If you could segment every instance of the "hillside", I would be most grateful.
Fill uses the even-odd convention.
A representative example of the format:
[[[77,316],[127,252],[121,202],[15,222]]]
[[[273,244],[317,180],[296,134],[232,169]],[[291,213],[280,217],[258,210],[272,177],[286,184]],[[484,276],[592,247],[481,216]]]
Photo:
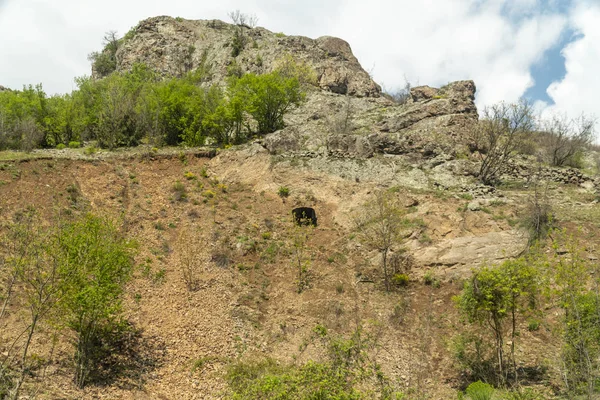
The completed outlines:
[[[565,372],[566,314],[553,266],[565,264],[584,271],[577,289],[594,296],[600,210],[597,152],[587,146],[578,166],[553,166],[536,155],[543,147],[530,137],[534,150],[520,151],[501,166],[495,184],[482,184],[479,174],[483,151],[472,135],[481,125],[475,101],[476,86],[472,81],[452,82],[441,88],[413,87],[401,103],[383,94],[342,39],[327,37],[312,39],[273,33],[265,29],[208,21],[156,17],[140,22],[120,43],[116,55],[116,73],[124,73],[140,62],[164,76],[185,74],[209,64],[211,72],[200,85],[225,85],[232,63],[244,73],[266,74],[276,70],[282,59],[290,55],[313,69],[317,80],[304,84],[305,100],[284,115],[284,127],[268,134],[254,133],[242,144],[160,147],[149,144],[120,149],[99,149],[94,145],[0,152],[0,225],[6,244],[27,210],[37,210],[44,230],[90,213],[114,220],[120,234],[136,242],[134,271],[121,299],[128,333],[111,344],[112,355],[102,362],[96,380],[80,389],[72,381],[74,331],[60,324],[60,312],[50,312],[33,338],[27,358],[19,359],[30,311],[18,291],[27,292],[28,280],[17,281],[13,298],[7,291],[10,275],[3,268],[1,300],[8,299],[0,318],[0,399],[6,383],[25,370],[22,394],[25,398],[186,399],[253,398],[233,395],[234,387],[244,372],[259,382],[261,361],[272,358],[288,375],[263,381],[275,388],[307,365],[346,365],[336,380],[352,382],[362,398],[453,399],[475,380],[493,376],[493,358],[466,365],[467,343],[461,351],[459,335],[482,335],[481,358],[494,345],[486,324],[469,324],[454,300],[470,283],[478,268],[517,259],[540,270],[534,289],[518,293],[536,305],[516,307],[512,338],[508,324],[503,326],[505,355],[515,354],[515,384],[504,385],[514,392],[531,389],[531,397],[496,397],[501,398],[575,398],[564,382],[580,382]],[[389,248],[392,289],[387,291],[380,250],[364,241],[358,219],[383,194],[396,206],[402,228]],[[527,225],[541,205],[548,208],[550,234],[540,238],[535,251]],[[297,207],[313,207],[318,217],[317,227],[296,226],[291,211]],[[13,244],[2,250],[3,267],[14,264]],[[247,42],[233,57],[232,38],[241,33]],[[333,386],[331,375],[318,384]],[[295,387],[310,387],[314,382],[301,381]],[[572,242],[563,238],[561,229],[574,237]],[[597,325],[590,312],[589,332]]]

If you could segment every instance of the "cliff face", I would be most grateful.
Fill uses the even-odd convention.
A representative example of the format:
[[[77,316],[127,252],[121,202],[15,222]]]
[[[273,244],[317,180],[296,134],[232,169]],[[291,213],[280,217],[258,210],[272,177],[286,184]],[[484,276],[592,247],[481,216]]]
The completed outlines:
[[[381,87],[373,81],[354,56],[348,43],[341,39],[327,36],[315,39],[299,36],[288,36],[259,27],[253,28],[228,24],[218,20],[187,20],[162,16],[141,21],[124,41],[117,53],[117,70],[125,70],[131,68],[134,63],[144,63],[165,74],[176,75],[199,66],[204,59],[211,64],[212,82],[222,82],[226,76],[228,68],[235,64],[243,72],[263,73],[272,71],[280,60],[288,54],[312,67],[316,72],[318,85],[321,89],[335,93],[352,95],[358,97],[380,97]]]

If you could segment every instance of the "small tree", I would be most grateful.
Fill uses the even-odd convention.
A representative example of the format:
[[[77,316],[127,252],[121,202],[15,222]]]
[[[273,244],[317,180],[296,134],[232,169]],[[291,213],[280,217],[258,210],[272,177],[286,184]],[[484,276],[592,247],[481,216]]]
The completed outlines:
[[[63,226],[59,236],[59,254],[63,279],[62,283],[61,318],[66,327],[70,328],[75,334],[75,384],[81,388],[87,383],[90,373],[95,369],[102,356],[101,349],[105,335],[110,335],[112,330],[119,326],[121,309],[121,298],[124,288],[131,275],[133,264],[131,252],[133,244],[122,237],[114,225],[107,220],[92,215],[88,215],[80,220]]]
[[[27,328],[15,340],[11,347],[14,347],[22,338],[20,362],[20,370],[16,376],[16,381],[11,391],[10,399],[18,399],[21,388],[31,367],[28,357],[31,344],[41,324],[49,315],[56,305],[59,298],[59,283],[61,278],[59,269],[53,254],[53,231],[43,227],[35,211],[27,210],[18,214],[17,221],[11,226],[8,247],[12,250],[7,258],[6,262],[11,275],[10,290],[15,286],[19,287],[16,296],[26,311],[24,321]],[[0,375],[4,372],[6,365],[0,363]],[[10,299],[9,292],[6,300]]]
[[[307,244],[309,237],[309,231],[313,228],[310,226],[295,226],[293,232],[293,245],[292,249],[293,265],[297,272],[297,292],[301,293],[310,287],[310,265],[311,263],[309,255],[307,253]]]
[[[260,75],[249,73],[239,79],[231,81],[229,90],[231,104],[236,104],[235,99],[239,97],[245,100],[246,107],[246,111],[253,117],[257,124],[257,130],[259,134],[265,134],[273,132],[285,126],[283,118],[288,111],[301,103],[304,99],[305,95],[301,88],[298,78],[294,77],[288,79],[276,71],[271,73]]]
[[[400,244],[406,224],[405,213],[396,196],[392,193],[385,191],[379,191],[371,201],[365,204],[362,210],[354,219],[355,226],[358,232],[358,237],[360,241],[373,250],[378,250],[380,253],[386,291],[391,289],[388,261],[389,252],[396,246]]]
[[[529,233],[528,246],[531,247],[543,240],[546,239],[552,228],[554,218],[552,208],[548,194],[548,185],[541,187],[540,183],[535,178],[533,191],[528,200],[524,211],[521,225]]]
[[[565,115],[554,115],[549,119],[542,123],[542,129],[546,144],[546,149],[550,163],[555,166],[561,166],[565,165],[578,166],[577,158],[594,139],[594,127],[596,121],[582,114],[579,118],[574,119],[570,119]]]
[[[198,233],[195,234],[185,227],[180,233],[178,242],[179,244],[179,255],[182,271],[182,275],[188,291],[197,291],[200,287],[200,278],[199,276],[201,264],[200,253],[201,244],[197,238]]]
[[[94,52],[88,55],[88,59],[92,64],[93,72],[101,77],[106,76],[115,71],[117,67],[116,53],[119,48],[120,44],[116,31],[112,30],[105,33],[102,44],[104,47],[101,52]]]
[[[564,343],[562,354],[563,377],[566,389],[572,396],[584,394],[586,399],[595,399],[599,390],[598,385],[600,377],[600,271],[596,263],[590,262],[581,245],[573,238],[562,233],[556,236],[554,247],[566,249],[566,253],[560,252],[551,261],[552,288],[563,311],[562,328]]]
[[[243,13],[239,9],[234,11],[229,12],[228,15],[231,20],[235,25],[250,28],[255,28],[258,22],[258,18],[256,15]]]
[[[536,271],[527,259],[508,260],[497,267],[484,267],[474,272],[472,279],[466,283],[461,295],[456,298],[460,310],[470,323],[489,328],[494,339],[494,346],[496,354],[497,384],[504,385],[511,373],[517,381],[517,375],[515,355],[515,343],[517,336],[517,317],[520,312],[532,304],[529,300],[535,295]],[[505,337],[507,328],[511,333],[511,357],[508,361],[505,356]],[[510,328],[506,327],[508,318]]]
[[[244,33],[243,28],[250,29],[255,27],[259,19],[254,15],[247,14],[243,13],[238,10],[234,10],[236,11],[229,12],[228,15],[231,20],[234,24],[234,33],[231,42],[232,51],[231,55],[235,58],[240,54],[246,45],[247,39]]]
[[[482,118],[475,130],[473,147],[478,150],[481,161],[481,165],[478,175],[480,180],[486,184],[494,184],[497,180],[501,169],[509,163],[523,140],[533,129],[535,124],[532,106],[524,101],[512,104],[501,103],[487,107],[483,110]]]

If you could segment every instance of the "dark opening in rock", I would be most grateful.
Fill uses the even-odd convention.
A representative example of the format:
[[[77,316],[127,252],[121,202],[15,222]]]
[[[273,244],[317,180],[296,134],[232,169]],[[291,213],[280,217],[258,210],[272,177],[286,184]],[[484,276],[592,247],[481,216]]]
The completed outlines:
[[[317,216],[315,211],[313,208],[305,207],[300,207],[292,210],[292,216],[293,214],[295,224],[301,226],[317,226]]]

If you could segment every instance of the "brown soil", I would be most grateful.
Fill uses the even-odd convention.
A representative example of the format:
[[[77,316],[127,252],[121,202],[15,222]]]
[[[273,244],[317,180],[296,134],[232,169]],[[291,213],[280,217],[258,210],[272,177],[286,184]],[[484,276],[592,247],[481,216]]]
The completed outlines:
[[[450,337],[462,329],[452,298],[462,288],[462,278],[445,277],[439,287],[422,284],[425,271],[414,266],[408,288],[384,293],[377,265],[377,253],[368,253],[352,237],[349,213],[366,199],[373,188],[363,184],[287,168],[274,168],[264,156],[240,162],[227,153],[212,160],[192,156],[152,159],[145,158],[94,160],[38,160],[5,163],[0,170],[0,221],[4,227],[18,210],[33,205],[50,222],[60,209],[79,214],[88,210],[114,218],[139,245],[136,278],[129,284],[125,301],[126,317],[140,333],[136,343],[137,355],[131,371],[102,385],[91,385],[80,391],[71,383],[71,348],[66,337],[61,334],[55,349],[49,339],[53,329],[47,324],[37,337],[32,353],[45,360],[28,380],[24,391],[43,399],[99,398],[112,399],[213,399],[226,397],[227,387],[224,377],[229,362],[239,359],[270,356],[287,363],[322,357],[319,347],[298,350],[318,323],[326,325],[332,333],[348,334],[360,323],[379,333],[380,350],[376,353],[385,373],[401,388],[430,393],[431,398],[453,398],[461,379],[449,351]],[[427,223],[424,229],[431,241],[510,228],[507,220],[515,216],[514,205],[502,206],[508,218],[497,219],[485,212],[467,213],[458,210],[466,201],[456,197],[437,197],[429,193],[399,193],[409,205],[418,203],[415,215]],[[296,272],[292,257],[294,229],[289,212],[297,204],[316,208],[320,225],[310,231],[305,250],[312,274],[311,287],[300,294],[296,291]],[[528,344],[526,363],[532,366],[548,361],[552,334],[547,327],[531,333],[524,327],[520,341]],[[199,261],[199,289],[189,292],[183,279],[180,255],[191,248],[180,240],[181,235],[194,238],[193,252]],[[13,306],[7,323],[0,332],[0,353],[7,354],[7,345],[24,325],[24,315]],[[185,185],[187,197],[181,199],[173,187],[178,180]],[[284,200],[277,195],[278,186],[290,187],[292,195]],[[435,275],[445,276],[442,269],[430,271]],[[204,361],[199,368],[193,368],[198,360]],[[422,245],[412,237],[413,247]]]

